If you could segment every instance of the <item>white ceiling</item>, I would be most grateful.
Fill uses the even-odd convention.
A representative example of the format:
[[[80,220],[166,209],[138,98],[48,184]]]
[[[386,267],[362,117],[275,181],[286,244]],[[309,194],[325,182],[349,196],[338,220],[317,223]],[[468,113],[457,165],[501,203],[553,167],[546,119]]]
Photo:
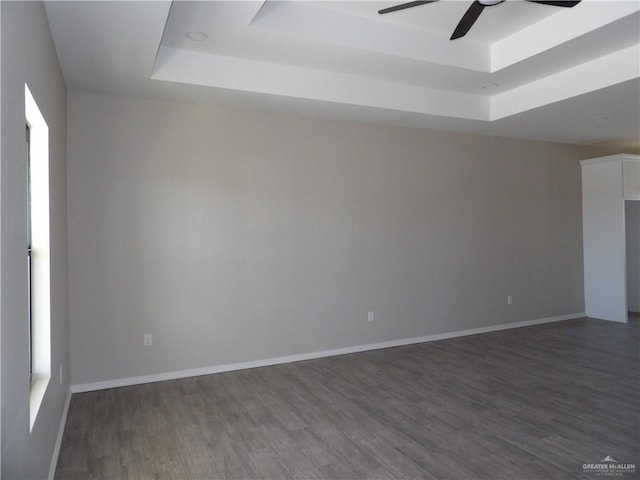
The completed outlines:
[[[449,36],[472,1],[445,0],[381,16],[376,11],[403,1],[366,2],[280,1],[271,0],[216,2],[157,1],[147,2],[46,2],[48,18],[64,76],[69,89],[93,92],[211,104],[447,130],[583,144],[621,139],[640,141],[640,1],[584,0],[574,8],[561,8],[514,0],[486,8],[467,36],[451,42]],[[209,37],[200,43],[187,39],[186,32],[205,32]],[[482,88],[490,83],[499,85],[493,89]]]

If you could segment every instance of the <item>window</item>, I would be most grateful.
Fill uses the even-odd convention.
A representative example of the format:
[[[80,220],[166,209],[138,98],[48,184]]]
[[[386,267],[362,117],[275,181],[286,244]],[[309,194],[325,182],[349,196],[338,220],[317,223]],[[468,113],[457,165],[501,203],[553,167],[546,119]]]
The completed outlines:
[[[33,380],[33,321],[32,288],[32,259],[31,214],[31,179],[30,140],[30,128],[28,123],[26,126],[26,150],[27,172],[27,261],[27,285],[28,307],[28,323],[29,357],[29,377],[31,383]]]
[[[50,253],[49,230],[49,160],[48,127],[27,85],[25,85],[26,155],[26,191],[27,243],[26,248],[28,315],[29,353],[30,400],[30,430],[32,430],[51,375],[50,296]]]

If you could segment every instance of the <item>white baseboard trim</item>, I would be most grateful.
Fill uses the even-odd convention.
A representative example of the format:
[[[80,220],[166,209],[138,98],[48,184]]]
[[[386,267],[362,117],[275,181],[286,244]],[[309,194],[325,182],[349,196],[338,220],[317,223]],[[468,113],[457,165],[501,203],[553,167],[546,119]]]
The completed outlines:
[[[640,313],[640,304],[628,304],[628,311],[636,313]]]
[[[100,382],[71,385],[71,393],[79,393],[149,383],[234,371],[301,361],[327,357],[401,346],[485,333],[562,321],[585,317],[584,312],[566,315],[502,324],[425,336],[401,339],[371,344],[359,345],[341,348],[245,362],[219,365],[207,367],[111,380]]]
[[[61,446],[69,408],[72,392],[71,387],[68,392],[59,426],[58,432],[52,455],[48,476],[48,480],[53,480],[54,478]]]

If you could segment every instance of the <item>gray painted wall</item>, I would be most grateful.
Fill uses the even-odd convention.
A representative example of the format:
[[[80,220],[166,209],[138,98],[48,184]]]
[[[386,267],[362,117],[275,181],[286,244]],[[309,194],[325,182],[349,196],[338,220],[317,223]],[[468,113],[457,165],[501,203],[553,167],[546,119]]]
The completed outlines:
[[[2,115],[0,110],[0,209],[1,211],[2,199],[2,152]],[[2,429],[1,425],[2,405],[2,383],[0,379],[0,478],[2,474]],[[0,376],[1,378],[2,366],[2,330],[1,325],[2,299],[0,294]],[[1,46],[2,30],[2,8],[0,8],[0,44]],[[0,73],[0,101],[1,103],[2,81],[2,76]],[[2,291],[1,262],[0,263],[0,292]],[[0,234],[0,259],[1,261],[2,242],[2,235]],[[0,47],[0,65],[2,65],[2,50]],[[0,233],[2,228],[1,221],[0,223]]]
[[[1,6],[2,37],[1,148],[1,218],[0,243],[2,289],[1,293],[0,316],[2,334],[1,357],[2,398],[1,425],[2,451],[2,478],[46,478],[64,405],[69,389],[69,357],[66,196],[66,93],[50,34],[44,7],[41,2],[3,2]],[[49,126],[50,138],[50,175],[52,310],[52,377],[33,430],[29,434],[29,392],[26,254],[26,190],[24,83],[28,84]],[[63,384],[59,382],[59,366],[65,371]]]
[[[72,384],[80,384],[337,348],[580,312],[584,311],[583,288],[580,169],[576,151],[569,146],[201,107],[174,103],[68,92],[68,198]],[[153,347],[143,347],[143,333],[153,333]],[[367,311],[375,311],[375,322],[367,323]],[[506,305],[506,295],[513,295],[513,305]]]
[[[625,205],[626,239],[627,271],[627,296],[628,310],[636,312],[640,312],[640,200],[626,200]]]

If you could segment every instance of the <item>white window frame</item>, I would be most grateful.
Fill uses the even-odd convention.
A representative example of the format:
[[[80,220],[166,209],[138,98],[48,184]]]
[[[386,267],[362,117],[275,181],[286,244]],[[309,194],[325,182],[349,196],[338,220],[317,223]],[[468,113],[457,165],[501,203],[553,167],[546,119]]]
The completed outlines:
[[[31,304],[32,311],[31,342],[31,359],[32,369],[29,400],[30,406],[30,432],[34,425],[51,376],[51,345],[50,256],[49,187],[49,128],[27,85],[25,83],[25,119],[30,131],[30,145],[29,158],[30,164],[28,181],[31,189],[30,215],[31,221]]]

